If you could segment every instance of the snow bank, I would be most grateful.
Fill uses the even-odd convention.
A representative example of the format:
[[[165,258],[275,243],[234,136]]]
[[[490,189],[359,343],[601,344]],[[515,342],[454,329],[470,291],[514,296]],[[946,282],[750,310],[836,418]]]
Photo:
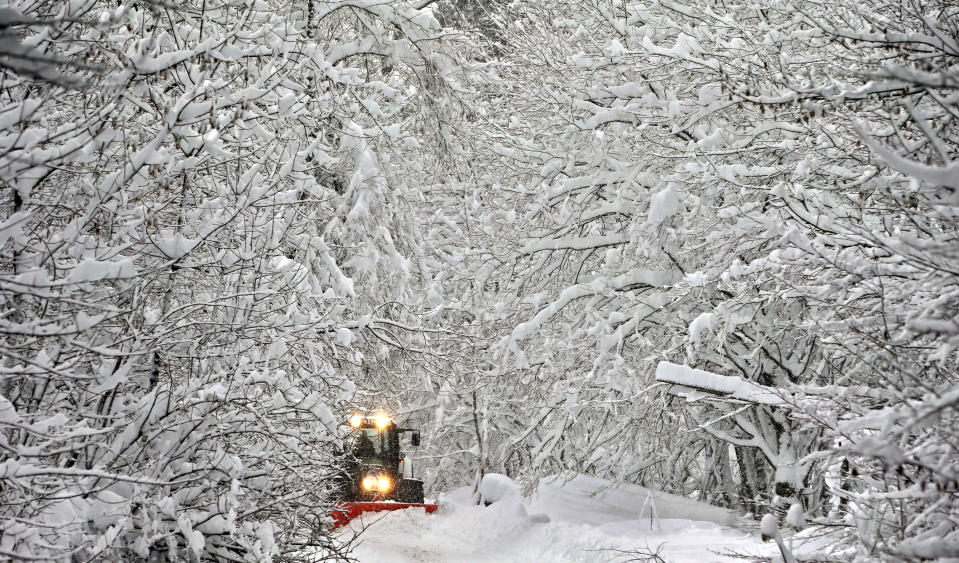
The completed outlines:
[[[458,489],[440,497],[438,513],[428,516],[422,508],[367,515],[344,528],[340,536],[342,541],[356,540],[359,544],[353,555],[361,562],[379,563],[425,561],[438,562],[513,562],[548,561],[558,563],[576,562],[621,561],[629,550],[644,550],[662,545],[660,556],[671,562],[737,561],[719,554],[733,552],[768,557],[774,553],[774,546],[762,544],[756,534],[749,535],[724,525],[734,522],[734,516],[726,510],[672,495],[630,485],[612,487],[610,481],[579,475],[569,480],[551,479],[542,483],[531,499],[522,499],[517,486],[506,475],[488,474],[481,484],[480,492],[494,501],[489,507],[472,504],[471,488]],[[656,526],[651,525],[648,512],[640,513],[647,498],[651,498],[660,517]]]
[[[610,481],[590,476],[578,475],[565,481],[557,477],[544,480],[531,500],[530,508],[550,514],[554,519],[570,522],[582,522],[594,525],[600,525],[621,520],[633,520],[642,518],[648,521],[650,509],[642,510],[647,498],[651,498],[659,518],[663,520],[683,520],[708,522],[724,526],[736,526],[738,518],[729,510],[675,495],[635,485],[623,484],[612,487]]]
[[[483,476],[480,488],[480,494],[485,502],[494,503],[506,499],[519,499],[520,495],[519,487],[507,476],[495,473],[490,473]]]

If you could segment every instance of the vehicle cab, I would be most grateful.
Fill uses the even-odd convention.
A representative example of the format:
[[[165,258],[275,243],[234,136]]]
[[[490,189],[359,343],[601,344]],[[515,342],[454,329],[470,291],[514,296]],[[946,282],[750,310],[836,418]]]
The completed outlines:
[[[348,455],[346,465],[349,484],[345,487],[347,500],[363,501],[398,500],[409,502],[408,497],[422,498],[422,483],[412,478],[412,470],[400,448],[400,434],[404,432],[412,432],[412,446],[419,446],[419,431],[398,428],[395,423],[389,416],[382,414],[367,416],[357,414],[350,418],[351,431],[346,441]],[[411,487],[420,492],[410,491]]]

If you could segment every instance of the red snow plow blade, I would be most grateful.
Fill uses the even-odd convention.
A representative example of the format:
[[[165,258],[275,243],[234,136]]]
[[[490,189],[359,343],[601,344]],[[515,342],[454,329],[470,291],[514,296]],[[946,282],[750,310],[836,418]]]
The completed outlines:
[[[438,504],[414,503],[386,502],[343,502],[332,512],[332,517],[334,521],[333,529],[347,525],[350,521],[365,512],[374,512],[398,510],[409,508],[422,507],[428,513],[433,513],[438,509]]]

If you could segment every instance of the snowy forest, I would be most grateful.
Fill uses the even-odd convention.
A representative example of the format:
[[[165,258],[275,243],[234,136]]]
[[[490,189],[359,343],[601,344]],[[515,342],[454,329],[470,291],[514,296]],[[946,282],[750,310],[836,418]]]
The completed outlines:
[[[53,561],[138,560],[291,561],[312,548],[315,560],[350,556],[330,531],[331,478],[350,413],[383,411],[422,430],[424,444],[414,455],[431,496],[500,472],[530,491],[547,475],[580,474],[661,490],[733,510],[748,520],[796,520],[795,505],[835,561],[959,558],[959,4],[943,0],[2,0],[0,22],[0,559]]]

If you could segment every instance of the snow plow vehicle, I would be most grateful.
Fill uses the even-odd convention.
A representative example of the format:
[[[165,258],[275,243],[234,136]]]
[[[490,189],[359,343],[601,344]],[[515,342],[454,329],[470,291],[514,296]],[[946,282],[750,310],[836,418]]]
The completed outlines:
[[[415,478],[411,459],[407,459],[400,446],[400,434],[411,433],[411,446],[420,446],[420,434],[416,429],[399,428],[391,418],[382,414],[371,416],[356,414],[350,418],[351,433],[348,439],[338,483],[338,505],[332,514],[334,529],[347,524],[354,518],[365,512],[376,512],[421,507],[430,513],[437,509],[437,505],[425,503],[423,481]]]

